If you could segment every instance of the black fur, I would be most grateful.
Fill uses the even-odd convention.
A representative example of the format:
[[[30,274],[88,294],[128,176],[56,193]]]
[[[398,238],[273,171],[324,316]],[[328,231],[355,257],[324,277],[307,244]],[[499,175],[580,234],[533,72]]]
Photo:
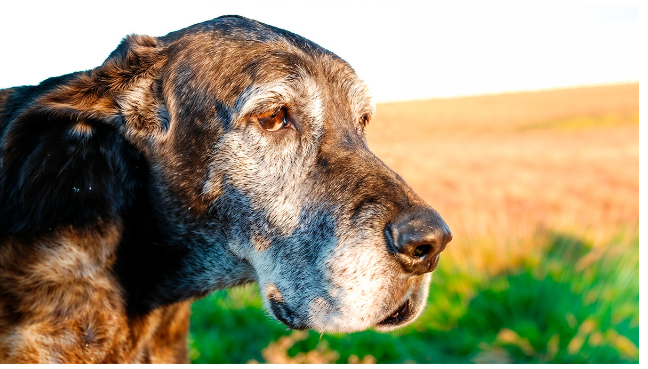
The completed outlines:
[[[47,80],[38,86],[21,87],[11,94],[7,110],[2,118],[3,124],[0,140],[2,147],[0,174],[0,236],[11,234],[19,237],[36,236],[49,231],[55,226],[66,225],[85,227],[96,223],[97,219],[114,219],[131,205],[140,176],[137,171],[142,160],[138,152],[119,135],[114,128],[101,121],[85,120],[84,124],[93,128],[91,133],[76,132],[72,129],[76,123],[73,118],[57,117],[42,113],[21,114],[36,97],[74,76],[70,75]]]

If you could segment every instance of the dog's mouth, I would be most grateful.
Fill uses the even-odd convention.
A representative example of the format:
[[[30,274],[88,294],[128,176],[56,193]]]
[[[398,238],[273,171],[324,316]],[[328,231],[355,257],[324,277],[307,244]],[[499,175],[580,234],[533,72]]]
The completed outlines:
[[[385,318],[375,325],[378,328],[394,328],[404,324],[410,321],[415,312],[411,299],[407,299],[404,303],[391,313]]]
[[[427,301],[428,291],[430,277],[428,273],[427,279],[419,280],[419,284],[412,286],[410,292],[403,297],[404,301],[388,314],[385,315],[379,322],[374,325],[374,329],[385,332],[393,330],[408,324],[416,319],[422,312]]]

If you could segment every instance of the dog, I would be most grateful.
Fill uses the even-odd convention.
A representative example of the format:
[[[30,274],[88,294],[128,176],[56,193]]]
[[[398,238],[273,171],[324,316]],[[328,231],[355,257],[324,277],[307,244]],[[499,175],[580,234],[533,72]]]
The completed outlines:
[[[452,235],[444,219],[368,149],[364,133],[375,111],[370,92],[347,63],[331,52],[295,34],[240,16],[224,16],[158,37],[128,35],[100,67],[49,79],[36,86],[21,86],[0,91],[0,361],[16,363],[156,363],[188,362],[186,339],[189,327],[190,302],[215,290],[255,282],[268,312],[291,329],[313,329],[321,332],[390,331],[414,321],[426,305],[431,274]]]

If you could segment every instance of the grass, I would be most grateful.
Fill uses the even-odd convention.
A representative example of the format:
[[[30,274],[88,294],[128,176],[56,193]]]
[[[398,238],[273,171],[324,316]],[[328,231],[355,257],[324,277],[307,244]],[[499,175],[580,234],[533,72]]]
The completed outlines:
[[[193,304],[190,356],[194,363],[296,362],[387,363],[637,363],[639,330],[638,125],[638,84],[517,94],[386,104],[378,105],[378,115],[368,128],[370,148],[443,215],[455,237],[442,257],[432,282],[428,306],[417,322],[389,334],[371,331],[342,335],[289,331],[263,310],[256,285],[217,292]]]

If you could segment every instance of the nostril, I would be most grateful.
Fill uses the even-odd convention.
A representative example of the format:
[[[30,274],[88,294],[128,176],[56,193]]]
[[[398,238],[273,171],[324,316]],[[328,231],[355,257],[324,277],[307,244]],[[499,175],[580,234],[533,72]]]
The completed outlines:
[[[433,247],[429,244],[423,244],[416,247],[415,247],[412,253],[413,257],[423,258],[429,253],[432,248]]]
[[[387,249],[393,254],[407,273],[422,274],[430,272],[436,268],[440,254],[453,237],[449,228],[437,212],[430,208],[422,206],[415,206],[398,214],[393,221],[386,225],[384,232]]]

